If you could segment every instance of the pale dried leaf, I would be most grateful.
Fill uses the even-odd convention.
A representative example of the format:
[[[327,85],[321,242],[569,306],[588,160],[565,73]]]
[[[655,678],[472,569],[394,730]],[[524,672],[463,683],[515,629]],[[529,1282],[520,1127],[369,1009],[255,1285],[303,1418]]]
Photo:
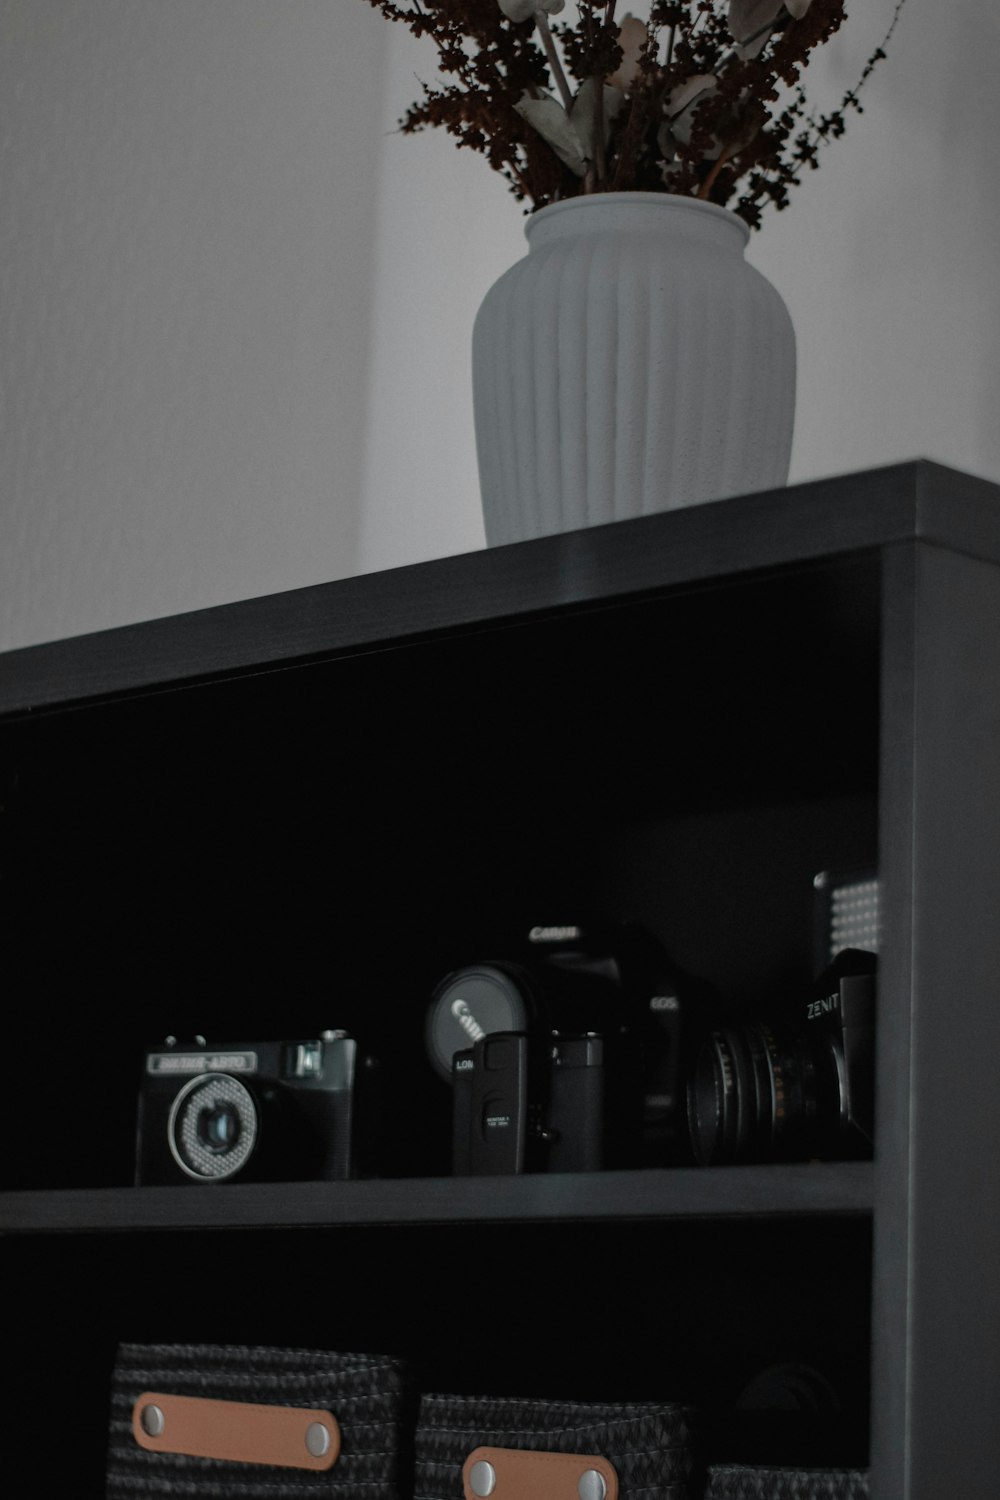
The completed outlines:
[[[665,106],[665,113],[675,139],[686,143],[690,138],[692,119],[698,104],[717,90],[717,80],[713,74],[693,75],[670,91]]]
[[[594,126],[595,78],[589,77],[582,84],[574,100],[569,118],[587,159],[592,161],[595,155],[594,142]],[[624,104],[625,96],[621,90],[606,84],[603,92],[604,102],[603,106],[604,136],[606,144],[611,124],[620,112]]]
[[[564,109],[551,95],[533,97],[524,93],[514,108],[546,141],[565,164],[579,177],[585,176],[588,164],[583,145]]]
[[[767,29],[773,25],[783,8],[783,0],[730,0],[727,24],[730,32],[737,44],[744,45],[757,37],[758,33],[764,31],[766,40]],[[805,0],[808,9],[809,0]]]
[[[760,55],[773,33],[773,28],[769,26],[762,29],[758,34],[745,44],[739,46],[735,49],[738,56],[743,60],[751,60]]]
[[[648,39],[647,23],[628,13],[622,19],[619,29],[618,39],[624,53],[621,65],[607,80],[608,84],[627,93],[638,71],[641,52]]]
[[[538,8],[538,0],[496,0],[502,13],[512,22],[519,23],[532,19]]]
[[[676,154],[676,142],[672,134],[668,123],[664,122],[659,128],[656,139],[661,158],[666,162],[672,161]]]
[[[702,102],[717,92],[717,78],[711,74],[692,76],[672,90],[666,101],[665,112],[671,140],[674,146],[680,145],[687,146],[691,143],[695,113]],[[713,136],[704,143],[702,159],[714,160],[723,148],[723,143],[717,136]]]

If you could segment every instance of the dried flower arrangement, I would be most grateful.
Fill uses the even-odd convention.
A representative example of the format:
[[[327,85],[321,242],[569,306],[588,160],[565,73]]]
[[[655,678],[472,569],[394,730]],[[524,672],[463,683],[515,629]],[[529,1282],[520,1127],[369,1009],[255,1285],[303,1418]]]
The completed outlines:
[[[729,207],[755,228],[767,203],[783,209],[804,168],[816,166],[820,144],[843,135],[848,110],[860,111],[859,94],[895,29],[904,0],[896,0],[885,37],[838,108],[819,116],[811,110],[799,76],[811,53],[837,31],[846,15],[845,0],[650,0],[648,19],[615,16],[616,0],[577,0],[575,21],[549,22],[563,11],[566,0],[369,0],[378,11],[437,43],[442,82],[424,86],[424,96],[400,121],[404,133],[439,124],[462,145],[480,151],[508,181],[516,197],[535,208],[582,193],[644,190],[693,196]]]

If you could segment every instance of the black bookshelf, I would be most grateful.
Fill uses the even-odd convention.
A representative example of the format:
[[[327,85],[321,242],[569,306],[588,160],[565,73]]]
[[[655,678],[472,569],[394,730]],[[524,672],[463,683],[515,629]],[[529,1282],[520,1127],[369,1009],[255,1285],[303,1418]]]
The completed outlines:
[[[999,1470],[1000,1212],[990,1145],[1000,1127],[995,980],[1000,961],[1000,488],[931,463],[915,462],[271,596],[8,653],[0,659],[0,868],[11,1060],[0,1104],[7,1147],[0,1170],[0,1250],[7,1279],[37,1317],[9,1339],[9,1420],[43,1441],[52,1349],[85,1396],[69,1412],[74,1439],[52,1465],[87,1493],[100,1488],[105,1385],[118,1338],[204,1338],[401,1349],[436,1388],[578,1397],[679,1396],[719,1410],[760,1363],[798,1356],[830,1371],[843,1411],[813,1455],[817,1463],[869,1466],[874,1500],[993,1497]],[[885,924],[877,987],[875,1159],[696,1168],[645,1162],[603,1173],[459,1179],[449,1175],[449,1097],[423,1059],[423,1020],[432,986],[451,965],[485,953],[521,922],[581,912],[639,921],[748,1017],[807,987],[815,972],[812,876],[859,863],[878,867]],[[135,1111],[142,1051],[168,1033],[235,1038],[312,1034],[329,1024],[365,1037],[383,1061],[390,1103],[364,1179],[197,1187],[133,1186]],[[499,1344],[462,1333],[501,1307]]]

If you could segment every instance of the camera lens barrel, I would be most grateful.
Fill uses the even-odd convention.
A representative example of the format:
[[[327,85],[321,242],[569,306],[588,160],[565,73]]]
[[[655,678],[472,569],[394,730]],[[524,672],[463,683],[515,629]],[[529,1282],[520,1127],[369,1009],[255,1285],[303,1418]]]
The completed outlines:
[[[700,1051],[689,1085],[688,1108],[691,1142],[696,1161],[702,1165],[787,1159],[807,1154],[812,1144],[819,1107],[816,1064],[809,1049],[799,1037],[784,1038],[763,1022],[755,1021],[741,1027],[725,1028],[712,1033]]]
[[[233,1176],[245,1166],[256,1145],[259,1128],[258,1110],[250,1091],[239,1079],[225,1073],[208,1073],[191,1079],[177,1094],[170,1111],[167,1132],[168,1144],[174,1159],[187,1176],[197,1181],[221,1181]]]

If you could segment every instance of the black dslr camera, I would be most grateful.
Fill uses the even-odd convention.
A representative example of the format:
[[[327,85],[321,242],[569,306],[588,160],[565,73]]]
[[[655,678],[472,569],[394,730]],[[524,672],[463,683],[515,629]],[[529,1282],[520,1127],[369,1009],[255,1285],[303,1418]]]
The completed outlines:
[[[437,985],[427,1016],[426,1037],[429,1055],[439,1075],[453,1085],[452,1166],[456,1174],[581,1171],[636,1164],[645,1158],[664,1161],[685,1132],[681,1026],[685,1000],[684,981],[649,935],[627,926],[588,929],[573,925],[531,928],[525,940],[507,945],[508,957],[456,968]]]
[[[871,1155],[873,1141],[876,956],[867,951],[845,947],[819,977],[809,995],[771,1017],[716,1029],[704,1040],[689,1082],[687,1106],[694,1159],[702,1165],[783,1160],[863,1158]]]
[[[356,1121],[356,1095],[370,1060],[359,1057],[357,1041],[342,1031],[325,1031],[316,1039],[208,1045],[199,1037],[194,1046],[180,1046],[171,1037],[163,1047],[146,1052],[139,1101],[135,1181],[140,1184],[207,1183],[233,1181],[338,1180],[355,1176],[355,1141],[361,1134]]]
[[[606,1079],[603,1038],[595,1033],[566,1037],[553,1033],[540,1056],[532,1051],[525,1033],[501,1032],[484,1035],[473,1047],[456,1053],[453,1062],[453,1170],[456,1175],[499,1174],[534,1170],[567,1171],[599,1170],[604,1164],[606,1128]]]

